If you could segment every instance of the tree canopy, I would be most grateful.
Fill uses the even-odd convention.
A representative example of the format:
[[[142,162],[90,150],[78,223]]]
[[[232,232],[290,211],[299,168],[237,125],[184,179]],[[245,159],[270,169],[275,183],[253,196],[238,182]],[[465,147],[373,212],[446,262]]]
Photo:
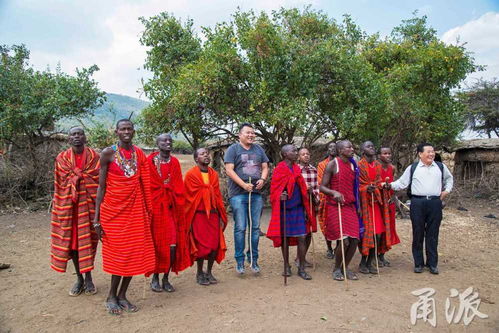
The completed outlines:
[[[237,11],[230,22],[222,22],[211,28],[202,28],[202,37],[194,31],[192,20],[183,21],[167,13],[140,19],[145,28],[140,42],[149,48],[145,65],[153,74],[153,78],[144,84],[144,90],[153,103],[143,114],[144,128],[152,133],[167,129],[183,133],[194,147],[210,139],[225,139],[235,136],[234,129],[239,122],[247,121],[254,124],[257,133],[274,159],[278,159],[280,146],[292,142],[295,136],[304,136],[303,145],[308,145],[325,136],[332,140],[347,138],[356,141],[369,139],[377,143],[389,144],[397,148],[414,144],[421,140],[431,140],[437,145],[453,140],[463,127],[464,109],[461,103],[453,97],[452,92],[467,75],[478,68],[463,46],[446,45],[437,39],[436,31],[427,26],[426,17],[416,17],[402,22],[390,36],[368,35],[347,16],[339,23],[322,12],[307,7],[303,10],[293,9],[281,9],[271,14]]]
[[[0,46],[0,141],[6,142],[21,148],[33,148],[45,141],[54,131],[54,123],[63,118],[73,118],[92,113],[94,109],[102,104],[104,100],[104,93],[98,89],[97,84],[91,77],[98,67],[94,65],[88,68],[77,69],[75,77],[65,74],[58,67],[54,73],[47,71],[36,71],[28,64],[29,52],[24,45]]]
[[[499,138],[499,82],[496,78],[489,81],[483,80],[479,80],[469,88],[461,93],[459,96],[461,100],[469,110],[468,115],[469,126],[475,131],[482,134],[486,134],[490,138],[493,132]]]

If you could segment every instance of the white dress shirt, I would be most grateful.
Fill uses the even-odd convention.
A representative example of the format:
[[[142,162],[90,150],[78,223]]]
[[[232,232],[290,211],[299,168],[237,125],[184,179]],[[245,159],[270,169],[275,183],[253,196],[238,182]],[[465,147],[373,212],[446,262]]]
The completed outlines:
[[[442,175],[440,169],[437,164],[433,161],[431,165],[427,166],[422,162],[420,160],[414,172],[411,187],[411,194],[421,196],[440,196],[442,189]],[[411,164],[406,169],[403,174],[398,180],[391,183],[392,189],[397,190],[395,191],[402,190],[408,187],[410,183],[410,178]],[[443,170],[444,174],[443,181],[443,187],[448,193],[453,189],[453,177],[444,163],[443,165]]]

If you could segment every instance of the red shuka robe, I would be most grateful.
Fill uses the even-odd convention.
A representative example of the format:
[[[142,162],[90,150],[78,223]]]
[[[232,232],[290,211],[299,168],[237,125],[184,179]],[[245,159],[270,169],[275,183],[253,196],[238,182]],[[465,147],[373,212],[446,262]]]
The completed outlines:
[[[366,159],[362,158],[358,164],[360,173],[359,184],[359,191],[362,214],[362,219],[365,230],[362,240],[361,247],[361,254],[367,256],[370,249],[375,247],[374,240],[374,221],[377,227],[381,224],[383,232],[381,238],[381,242],[378,246],[378,253],[384,253],[391,249],[390,219],[389,214],[389,210],[387,206],[382,205],[382,194],[379,187],[381,183],[381,165],[378,161],[374,161],[372,169],[374,171],[369,171],[370,166]],[[372,183],[377,187],[373,193],[375,205],[374,210],[374,216],[373,218],[372,195],[367,191],[367,187]],[[376,205],[381,208],[379,213],[376,215]],[[375,232],[379,234],[378,230]],[[381,219],[381,221],[376,220]]]
[[[392,246],[400,243],[400,240],[396,231],[396,206],[394,202],[390,203],[390,199],[393,197],[394,191],[391,189],[386,189],[382,187],[382,184],[385,183],[387,177],[389,183],[393,182],[394,178],[394,167],[390,164],[387,169],[381,168],[381,182],[382,180],[381,188],[383,196],[383,205],[388,206],[389,210],[390,218],[390,226],[391,244]]]
[[[86,146],[81,156],[75,154],[72,148],[60,153],[56,158],[54,176],[54,195],[52,204],[51,225],[51,268],[59,272],[65,272],[71,249],[79,251],[78,260],[81,274],[90,271],[94,268],[94,262],[98,239],[92,224],[95,212],[95,202],[98,185],[100,162],[98,153]]]
[[[190,267],[189,253],[186,222],[184,217],[185,193],[180,164],[176,157],[170,156],[170,163],[161,163],[161,176],[158,172],[156,164],[154,162],[154,158],[159,155],[159,152],[154,152],[148,156],[149,167],[151,168],[151,179],[152,219],[151,230],[155,247],[156,259],[156,265],[153,273],[166,273],[170,268],[170,245],[176,245],[175,259],[172,271],[176,273]]]
[[[134,146],[137,160],[137,171],[133,176],[127,177],[114,160],[109,163],[106,184],[106,192],[100,208],[100,220],[104,234],[102,244],[103,270],[110,274],[122,276],[131,276],[144,274],[153,271],[155,267],[155,252],[151,232],[151,219],[152,211],[151,200],[150,169],[145,155],[140,148]],[[131,152],[119,148],[126,158],[130,158]]]
[[[205,184],[202,177],[200,168],[196,165],[185,174],[184,182],[186,203],[185,206],[185,217],[188,228],[190,243],[191,265],[199,258],[196,238],[210,238],[215,237],[219,239],[219,243],[216,261],[220,264],[225,257],[225,253],[227,249],[223,232],[227,224],[227,215],[220,189],[218,173],[210,167],[208,167],[209,184]],[[223,227],[219,227],[218,235],[210,234],[206,228],[204,234],[201,228],[196,228],[198,232],[194,233],[192,229],[194,218],[198,219],[201,218],[199,212],[200,208],[204,209],[204,217],[209,220],[212,214],[212,210],[216,210],[223,223]],[[209,240],[205,243],[210,243]]]
[[[285,188],[287,191],[289,199],[295,189],[301,192],[303,206],[304,206],[307,219],[306,228],[307,233],[313,232],[317,232],[317,223],[310,206],[307,188],[305,181],[301,173],[301,169],[297,164],[293,164],[293,168],[292,172],[285,161],[280,161],[274,170],[271,181],[270,196],[271,207],[272,209],[271,218],[266,236],[273,241],[274,247],[280,247],[282,242],[281,231],[281,203],[280,196]],[[290,237],[288,244],[289,246],[297,245],[297,237]]]

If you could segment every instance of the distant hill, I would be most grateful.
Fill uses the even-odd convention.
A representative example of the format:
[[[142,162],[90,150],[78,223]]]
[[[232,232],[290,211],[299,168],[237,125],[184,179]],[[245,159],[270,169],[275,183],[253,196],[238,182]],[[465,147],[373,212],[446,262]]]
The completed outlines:
[[[106,100],[103,105],[94,111],[94,116],[84,118],[82,121],[85,125],[92,127],[92,123],[95,121],[106,123],[113,123],[120,119],[129,118],[133,111],[132,119],[134,119],[140,114],[143,109],[147,107],[150,103],[139,99],[128,96],[109,93],[106,96]],[[71,120],[63,119],[57,123],[57,127],[62,130],[68,130],[70,127],[78,124],[77,120]]]
[[[105,120],[114,121],[125,118],[129,118],[132,113],[133,113],[132,119],[133,118],[137,117],[145,107],[147,107],[150,103],[139,99],[128,96],[116,94],[108,93],[106,96],[106,102],[102,106],[95,110],[94,115],[95,119],[101,121]]]

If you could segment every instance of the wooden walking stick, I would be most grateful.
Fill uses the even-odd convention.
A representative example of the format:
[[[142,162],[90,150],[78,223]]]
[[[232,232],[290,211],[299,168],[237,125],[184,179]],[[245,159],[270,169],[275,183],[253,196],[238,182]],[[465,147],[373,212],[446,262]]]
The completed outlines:
[[[283,206],[283,213],[281,221],[282,221],[282,227],[283,241],[281,245],[282,246],[284,246],[284,252],[283,250],[284,256],[284,284],[286,287],[287,283],[287,275],[289,263],[288,261],[289,257],[289,251],[287,241],[287,237],[286,216],[286,200],[284,200],[283,202],[282,200]],[[287,196],[287,192],[285,191],[282,193],[286,193],[286,198]]]
[[[342,203],[338,202],[338,209],[339,219],[340,233],[342,256],[342,263],[344,274],[344,280],[346,284],[346,288],[348,291],[348,281],[346,269],[345,255],[344,238],[343,236],[342,219],[341,204]]]
[[[374,239],[375,251],[375,258],[377,273],[378,277],[380,276],[379,273],[379,265],[378,260],[377,245],[376,230],[375,221],[375,217],[374,198],[374,193],[371,193],[372,201],[372,206],[373,224]]]
[[[251,204],[251,199],[252,191],[250,191],[248,197],[248,208],[249,224],[248,241],[249,245],[250,259],[250,267],[253,267],[253,262],[252,243],[252,223]],[[249,177],[249,184],[251,184],[251,177]]]
[[[312,230],[310,230],[311,239],[312,247],[312,261],[313,269],[315,272],[316,268],[316,265],[315,244]],[[310,201],[310,208],[313,213],[313,199],[312,201],[313,194],[311,194],[309,195]]]

